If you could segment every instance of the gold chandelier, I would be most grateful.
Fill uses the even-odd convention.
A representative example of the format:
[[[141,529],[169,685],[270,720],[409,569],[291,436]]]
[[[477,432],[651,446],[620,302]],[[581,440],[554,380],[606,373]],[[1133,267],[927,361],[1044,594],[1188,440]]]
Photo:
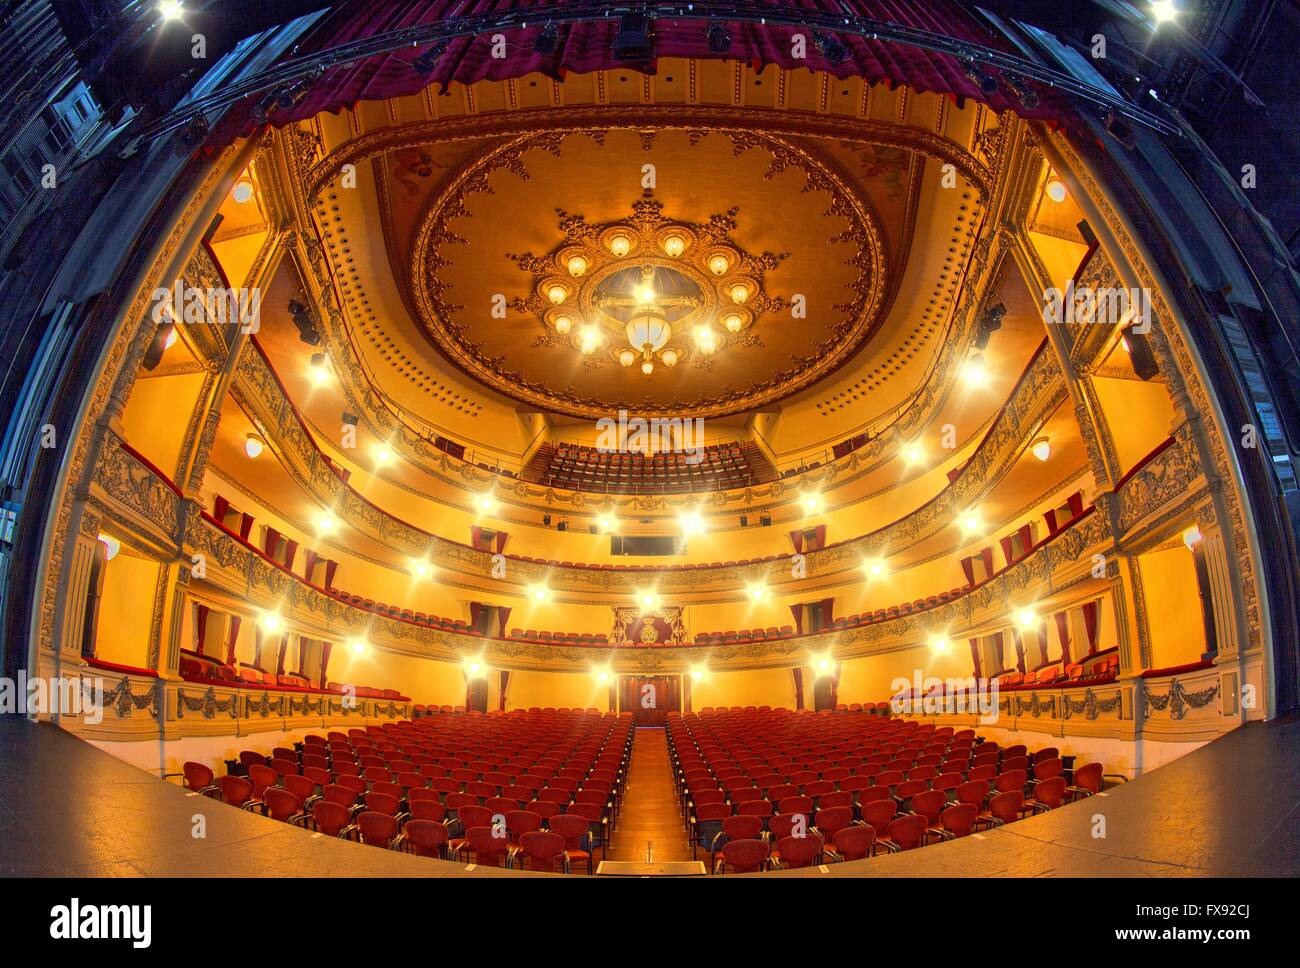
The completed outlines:
[[[520,306],[535,312],[546,329],[538,344],[568,346],[578,351],[592,367],[614,360],[627,369],[637,365],[646,377],[693,357],[699,364],[726,347],[749,340],[745,332],[761,314],[784,304],[763,291],[762,273],[774,267],[784,255],[751,256],[730,240],[736,208],[700,224],[665,219],[661,204],[648,189],[624,221],[591,226],[580,216],[560,212],[560,225],[566,240],[547,256],[511,255],[518,265],[534,273],[533,295]]]

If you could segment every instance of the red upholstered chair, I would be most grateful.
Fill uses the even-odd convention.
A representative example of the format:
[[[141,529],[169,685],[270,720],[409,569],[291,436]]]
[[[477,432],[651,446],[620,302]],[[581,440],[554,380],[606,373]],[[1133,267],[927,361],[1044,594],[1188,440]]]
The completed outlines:
[[[354,826],[356,834],[363,844],[387,848],[391,846],[398,833],[398,824],[396,818],[389,814],[371,810],[365,810],[358,815]]]
[[[342,835],[349,826],[351,815],[349,810],[345,807],[325,799],[318,799],[312,807],[310,815],[301,815],[297,822],[304,827],[312,827],[326,836],[335,837]]]
[[[185,789],[209,795],[218,791],[212,769],[203,764],[192,761],[187,761],[182,766],[183,785]]]
[[[248,767],[248,779],[253,789],[253,798],[260,801],[263,797],[267,788],[276,785],[279,779],[278,775],[271,767],[259,764],[253,764]]]
[[[926,842],[929,827],[925,817],[918,814],[906,814],[896,818],[889,823],[885,837],[877,839],[877,844],[883,846],[892,853],[922,847]]]
[[[1027,782],[1026,770],[1022,769],[1005,770],[994,779],[994,790],[999,793],[1017,790],[1023,791]]]
[[[1022,812],[1029,811],[1035,813],[1045,812],[1061,806],[1064,801],[1066,790],[1066,782],[1064,777],[1059,775],[1040,782],[1033,787],[1033,796],[1025,800],[1021,808]]]
[[[587,819],[576,815],[559,814],[551,818],[549,823],[550,831],[563,838],[566,864],[571,869],[574,862],[585,862],[588,874],[593,873],[592,854],[589,845]]]
[[[879,800],[874,800],[861,806],[860,810],[861,820],[878,831],[886,829],[897,813],[897,805],[893,798]]]
[[[540,870],[554,872],[558,869],[565,874],[570,872],[565,838],[554,832],[535,830],[522,834],[519,848],[512,859],[523,869]]]
[[[815,827],[825,840],[833,840],[835,833],[853,824],[853,815],[852,808],[847,806],[822,808],[816,815]]]
[[[911,803],[911,812],[926,817],[928,827],[934,830],[939,826],[941,813],[947,805],[947,797],[945,791],[933,790],[926,790],[913,797]]]
[[[465,840],[461,850],[471,855],[473,863],[481,866],[500,867],[504,865],[508,858],[509,843],[507,837],[496,834],[505,832],[491,826],[473,826],[466,831]]]
[[[778,810],[780,814],[803,814],[811,816],[814,810],[813,798],[809,796],[789,796],[780,800],[778,804]]]
[[[734,840],[753,839],[760,837],[764,827],[763,818],[756,815],[751,814],[747,815],[740,815],[724,818],[722,822],[722,834],[723,842]]]
[[[253,785],[247,778],[227,775],[219,778],[218,782],[221,798],[228,804],[241,808],[253,800]]]
[[[797,831],[805,833],[813,827],[811,812],[783,812],[770,818],[768,825],[769,839],[778,841],[786,837],[795,836]]]
[[[404,825],[395,845],[396,847],[419,856],[442,858],[446,858],[446,848],[449,838],[448,828],[438,820],[413,818]],[[424,804],[429,801],[419,801]]]
[[[272,787],[267,790],[263,802],[265,807],[264,814],[274,819],[283,822],[287,822],[299,815],[301,808],[301,802],[297,796],[285,789]]]
[[[989,783],[982,779],[975,779],[962,784],[955,792],[957,802],[973,803],[982,809],[989,790]]]
[[[412,820],[422,820],[433,821],[442,825],[446,817],[446,811],[444,806],[436,800],[424,799],[416,799],[409,802],[409,815]]]
[[[738,815],[764,818],[772,816],[774,812],[772,802],[764,799],[750,800],[736,804],[735,808]]]
[[[719,874],[732,873],[752,873],[764,870],[767,864],[770,851],[767,842],[757,839],[740,839],[730,841],[722,846],[715,862],[714,872]]]
[[[946,839],[952,839],[965,836],[971,833],[979,811],[975,804],[965,803],[960,803],[949,806],[940,813],[941,835]]]
[[[853,804],[853,793],[848,791],[838,791],[831,793],[822,795],[819,799],[819,805],[821,809],[827,809],[839,807],[847,807],[851,808]]]
[[[999,826],[1012,822],[1019,818],[1021,809],[1025,798],[1023,792],[1016,790],[997,794],[991,798],[987,811],[979,814],[974,822],[973,829],[980,829]]]
[[[517,853],[521,847],[523,836],[531,832],[541,830],[545,819],[539,814],[524,810],[515,809],[504,813],[510,852]]]
[[[723,831],[723,821],[731,816],[731,806],[726,803],[710,803],[697,806],[693,816],[688,817],[688,827],[692,849],[692,859],[696,859],[696,852],[700,849],[712,851],[714,841]]]
[[[832,839],[832,845],[823,849],[826,856],[833,861],[847,861],[864,859],[874,852],[875,829],[868,825],[852,825],[838,831]]]
[[[365,795],[366,811],[382,813],[395,817],[399,814],[400,807],[400,800],[398,796],[378,791],[371,791]]]
[[[1098,762],[1092,762],[1078,768],[1073,773],[1073,783],[1066,788],[1066,794],[1067,802],[1072,802],[1077,799],[1093,796],[1101,791],[1103,778],[1102,769],[1102,764]]]
[[[1033,778],[1035,783],[1054,778],[1061,775],[1063,771],[1063,762],[1061,758],[1055,757],[1036,761],[1033,767]]]
[[[809,831],[805,837],[789,836],[779,840],[770,856],[771,865],[775,869],[791,869],[807,867],[819,862],[825,840],[820,833]]]

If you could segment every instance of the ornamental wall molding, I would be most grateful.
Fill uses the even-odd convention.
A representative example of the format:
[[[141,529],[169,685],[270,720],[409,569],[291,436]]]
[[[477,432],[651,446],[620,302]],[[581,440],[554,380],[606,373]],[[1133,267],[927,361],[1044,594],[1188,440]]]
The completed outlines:
[[[1029,440],[1068,396],[1054,355],[1042,349],[1032,361],[978,447],[952,482],[935,498],[912,513],[869,534],[823,550],[806,553],[807,574],[822,577],[857,569],[863,558],[896,553],[946,528],[958,512],[981,501],[1017,462]],[[290,474],[318,504],[330,507],[351,526],[373,536],[400,554],[419,557],[427,555],[436,566],[479,577],[492,576],[492,555],[417,529],[362,499],[327,465],[297,418],[278,380],[261,354],[249,351],[240,357],[232,390]],[[626,587],[628,576],[642,573],[559,567],[507,557],[509,566],[505,580],[523,586],[545,580],[554,590],[589,590],[616,593]],[[662,592],[693,591],[705,586],[737,587],[766,577],[772,569],[771,561],[716,569],[666,569],[655,573]]]
[[[1251,527],[1239,478],[1225,444],[1232,432],[1218,421],[1213,397],[1203,377],[1191,346],[1143,251],[1088,165],[1065,136],[1043,130],[1044,140],[1058,152],[1065,166],[1078,178],[1088,198],[1097,207],[1141,288],[1150,293],[1153,322],[1149,337],[1161,372],[1165,378],[1176,408],[1195,416],[1205,415],[1205,421],[1193,436],[1198,458],[1213,489],[1218,482],[1228,482],[1214,494],[1223,503],[1224,533],[1229,539],[1233,553],[1228,557],[1239,591],[1239,622],[1251,648],[1262,647],[1264,635],[1254,552],[1251,546]]]

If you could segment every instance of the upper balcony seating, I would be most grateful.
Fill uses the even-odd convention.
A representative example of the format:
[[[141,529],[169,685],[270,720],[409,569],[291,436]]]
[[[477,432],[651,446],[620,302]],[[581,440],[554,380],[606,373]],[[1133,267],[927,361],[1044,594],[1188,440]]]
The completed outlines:
[[[208,656],[182,650],[178,670],[181,677],[187,681],[201,684],[241,688],[253,687],[271,690],[315,692],[341,694],[345,691],[345,684],[327,682],[322,690],[318,681],[295,673],[278,675],[244,664],[237,670],[228,664]],[[355,695],[362,698],[389,699],[405,703],[410,699],[396,690],[349,684],[355,691]]]
[[[705,447],[698,453],[673,452],[652,454],[609,452],[574,444],[543,444],[520,475],[524,480],[550,487],[602,493],[653,494],[687,493],[742,488],[772,481],[776,478],[776,471],[753,442],[732,442]]]
[[[1000,689],[1011,689],[1045,687],[1066,687],[1079,685],[1111,682],[1118,678],[1119,670],[1119,660],[1117,649],[1111,648],[1065,665],[1058,661],[1023,674],[1017,672],[1000,675],[997,680]]]

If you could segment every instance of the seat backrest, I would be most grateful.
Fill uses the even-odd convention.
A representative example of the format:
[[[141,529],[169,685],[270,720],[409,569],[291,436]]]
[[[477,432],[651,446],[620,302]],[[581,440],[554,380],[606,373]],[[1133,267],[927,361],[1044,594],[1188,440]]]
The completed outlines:
[[[944,791],[930,789],[914,795],[911,802],[912,810],[918,814],[925,816],[928,822],[932,826],[936,825],[947,801],[947,797]]]
[[[763,829],[763,818],[753,815],[740,815],[724,818],[722,824],[724,832],[729,840],[739,840],[755,838],[759,836]]]
[[[779,855],[783,866],[791,868],[800,868],[810,866],[821,852],[824,845],[823,838],[817,833],[811,831],[803,837],[793,836],[784,837],[777,841],[776,851]]]
[[[286,821],[298,813],[301,806],[299,798],[286,789],[273,787],[266,790],[264,798],[269,816],[273,819]]]
[[[1055,777],[1060,776],[1063,770],[1063,762],[1061,758],[1056,757],[1042,760],[1036,760],[1033,768],[1035,779],[1041,781],[1051,779]]]
[[[1066,788],[1066,782],[1064,776],[1056,776],[1040,782],[1033,787],[1033,798],[1040,803],[1053,809],[1061,805]]]
[[[226,775],[218,779],[218,781],[224,801],[233,806],[240,807],[253,798],[253,785],[248,779],[236,776]]]
[[[836,807],[824,808],[817,812],[815,819],[817,828],[824,837],[830,838],[841,829],[852,824],[853,816],[852,808],[847,806],[840,806]]]
[[[403,827],[403,831],[416,852],[425,856],[431,856],[439,854],[443,845],[448,841],[448,829],[444,824],[433,818],[417,817],[413,816]]]
[[[366,812],[375,812],[395,816],[400,808],[400,798],[391,794],[373,790],[365,795]]]
[[[891,799],[875,800],[861,805],[860,809],[862,818],[867,824],[878,830],[886,829],[888,825],[897,813],[897,802]]]
[[[973,823],[980,809],[975,805],[970,803],[957,803],[941,811],[940,820],[944,829],[959,837],[968,835],[971,831]]]
[[[1016,790],[997,794],[990,800],[989,807],[990,814],[1004,823],[1008,823],[1017,819],[1024,800],[1024,795],[1022,791]]]
[[[318,801],[313,805],[312,812],[315,823],[319,831],[326,836],[337,836],[348,824],[350,815],[347,807],[327,799]]]
[[[1101,791],[1103,776],[1102,772],[1103,768],[1100,762],[1092,762],[1078,768],[1073,773],[1073,786],[1079,787],[1095,794]]]
[[[387,847],[398,831],[397,821],[393,815],[372,810],[366,810],[359,814],[356,821],[363,843],[374,846]]]
[[[896,818],[889,823],[887,837],[903,850],[908,850],[921,846],[928,824],[925,817],[918,814],[908,814]]]
[[[544,867],[549,865],[549,869],[554,870],[556,862],[562,860],[567,845],[564,837],[552,831],[532,830],[522,834],[519,840],[520,847],[530,866],[538,865]]]
[[[966,802],[973,803],[978,806],[982,806],[984,799],[988,793],[989,785],[987,781],[982,779],[972,779],[956,788],[956,797],[959,802]]]
[[[872,826],[858,825],[851,825],[836,832],[832,839],[834,847],[844,860],[856,860],[865,858],[871,850],[875,840],[875,830]]]
[[[721,850],[727,869],[734,873],[748,873],[760,870],[766,862],[769,854],[769,845],[764,841],[752,838],[730,840]]]
[[[410,800],[408,805],[410,814],[413,819],[426,820],[440,823],[446,818],[446,808],[436,800],[422,799]]]

